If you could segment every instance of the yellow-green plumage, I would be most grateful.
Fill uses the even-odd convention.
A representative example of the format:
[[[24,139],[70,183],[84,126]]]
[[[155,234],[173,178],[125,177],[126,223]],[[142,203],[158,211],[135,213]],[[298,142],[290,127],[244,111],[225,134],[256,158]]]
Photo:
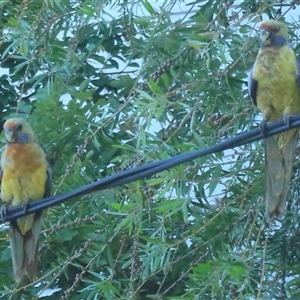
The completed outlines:
[[[257,106],[262,112],[266,121],[274,121],[280,119],[286,114],[296,114],[300,112],[299,91],[296,78],[298,71],[296,59],[294,52],[290,47],[286,46],[282,47],[271,47],[263,49],[260,49],[253,69],[253,78],[259,83],[257,87]]]
[[[288,33],[287,28],[284,24],[277,21],[266,21],[261,24],[260,29],[261,48],[259,52],[251,74],[249,85],[250,94],[254,102],[263,114],[265,121],[271,122],[283,118],[288,120],[288,116],[300,113],[299,71],[295,53],[288,45]],[[265,176],[266,192],[265,196],[266,204],[266,216],[268,220],[274,217],[281,217],[284,210],[291,177],[299,130],[293,129],[275,136],[265,139],[265,148],[266,152],[265,157],[266,163]]]

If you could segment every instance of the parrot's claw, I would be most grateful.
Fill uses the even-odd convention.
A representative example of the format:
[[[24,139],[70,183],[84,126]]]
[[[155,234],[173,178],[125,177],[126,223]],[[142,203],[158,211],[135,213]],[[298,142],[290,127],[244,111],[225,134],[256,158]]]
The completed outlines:
[[[23,208],[23,212],[26,213],[28,209],[29,200],[25,200],[27,201],[23,202],[22,207]]]
[[[268,121],[264,120],[259,124],[259,129],[261,133],[265,138],[266,135],[266,126],[267,122]]]
[[[5,221],[7,214],[8,204],[7,203],[3,204],[0,208],[0,216],[3,222],[4,221]]]
[[[289,114],[284,114],[283,119],[284,123],[286,124],[287,128],[290,128],[291,126],[291,115]]]

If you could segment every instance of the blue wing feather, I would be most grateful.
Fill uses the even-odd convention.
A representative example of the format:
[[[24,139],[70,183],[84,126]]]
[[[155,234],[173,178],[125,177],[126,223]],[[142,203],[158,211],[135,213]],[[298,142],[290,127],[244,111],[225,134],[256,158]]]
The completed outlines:
[[[297,80],[298,86],[300,89],[300,60],[298,57],[297,62],[298,69]]]
[[[250,72],[249,71],[248,80],[248,91],[250,95],[252,101],[255,106],[257,106],[256,96],[257,90],[257,86],[258,82],[253,78],[253,66]]]

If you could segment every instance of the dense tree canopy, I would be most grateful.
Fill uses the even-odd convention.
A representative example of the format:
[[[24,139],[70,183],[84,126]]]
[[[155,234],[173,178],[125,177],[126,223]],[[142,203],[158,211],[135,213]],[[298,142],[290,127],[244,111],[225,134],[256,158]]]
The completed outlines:
[[[261,118],[257,109],[252,106],[247,89],[247,74],[255,59],[258,49],[258,23],[264,19],[280,19],[287,22],[295,52],[300,54],[299,39],[299,13],[295,15],[296,1],[191,1],[59,0],[27,1],[0,1],[0,46],[1,62],[0,85],[1,127],[6,118],[18,115],[25,117],[34,129],[53,166],[53,194],[60,194],[129,168],[205,147],[254,127]],[[213,154],[158,174],[148,179],[74,199],[44,211],[39,253],[40,257],[38,279],[24,288],[22,299],[35,299],[48,292],[51,299],[298,299],[300,283],[300,253],[298,157],[296,161],[286,214],[283,219],[269,225],[264,221],[264,150],[261,141],[221,153]],[[0,296],[5,299],[21,295],[13,280],[7,226],[2,223],[0,239]]]

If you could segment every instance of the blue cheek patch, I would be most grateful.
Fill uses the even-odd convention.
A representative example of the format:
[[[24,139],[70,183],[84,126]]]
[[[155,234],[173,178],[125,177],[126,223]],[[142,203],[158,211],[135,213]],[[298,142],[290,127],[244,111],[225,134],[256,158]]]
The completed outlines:
[[[285,37],[272,34],[270,36],[270,44],[266,45],[260,40],[260,47],[263,49],[267,47],[281,47],[286,45],[287,43],[287,39]]]
[[[21,144],[25,144],[29,142],[28,134],[21,132],[16,132],[15,135],[15,140],[16,142]]]

